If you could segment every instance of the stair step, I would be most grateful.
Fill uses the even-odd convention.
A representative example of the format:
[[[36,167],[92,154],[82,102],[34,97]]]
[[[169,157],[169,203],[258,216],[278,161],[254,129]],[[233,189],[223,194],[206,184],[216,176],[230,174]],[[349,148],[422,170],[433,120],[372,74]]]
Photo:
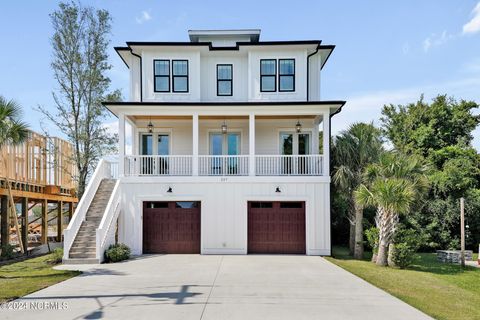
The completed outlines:
[[[63,264],[98,264],[100,263],[99,259],[91,258],[69,258],[67,259],[63,259]]]
[[[69,254],[96,254],[96,250],[95,248],[91,249],[77,248],[73,248],[73,246],[70,250]]]
[[[87,258],[96,258],[96,253],[74,253],[70,252],[69,254],[69,258],[77,259],[78,258],[84,259]]]

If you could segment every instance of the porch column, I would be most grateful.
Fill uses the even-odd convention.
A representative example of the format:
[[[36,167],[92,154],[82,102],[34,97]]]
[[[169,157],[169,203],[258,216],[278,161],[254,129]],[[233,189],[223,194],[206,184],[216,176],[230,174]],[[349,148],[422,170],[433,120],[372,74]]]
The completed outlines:
[[[330,174],[330,115],[328,110],[327,112],[323,113],[323,175],[329,176]]]
[[[251,113],[249,115],[249,176],[255,176],[256,172],[255,153],[255,114]]]
[[[119,177],[123,177],[125,172],[124,168],[125,154],[125,117],[124,113],[120,113],[118,116],[119,122],[119,173]]]
[[[192,115],[192,175],[194,176],[198,176],[198,165],[199,159],[198,155],[199,145],[199,117],[197,113],[196,113]]]

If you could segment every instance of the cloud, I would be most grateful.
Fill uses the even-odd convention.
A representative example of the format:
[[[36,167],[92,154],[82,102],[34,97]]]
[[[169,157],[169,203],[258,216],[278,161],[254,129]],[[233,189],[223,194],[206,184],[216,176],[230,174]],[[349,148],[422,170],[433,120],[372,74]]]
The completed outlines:
[[[405,42],[402,47],[402,51],[404,55],[405,55],[409,54],[410,50],[410,44],[407,42]]]
[[[445,29],[441,34],[437,34],[433,33],[423,41],[423,46],[424,52],[428,52],[432,47],[440,46],[455,38],[457,36],[448,33]]]
[[[152,17],[149,11],[144,10],[143,12],[142,10],[140,17],[137,17],[135,18],[137,23],[139,24],[143,24],[143,23],[152,19]]]
[[[463,29],[462,33],[465,34],[473,34],[479,32],[480,32],[480,2],[478,2],[472,12],[473,18],[464,25],[463,24]]]

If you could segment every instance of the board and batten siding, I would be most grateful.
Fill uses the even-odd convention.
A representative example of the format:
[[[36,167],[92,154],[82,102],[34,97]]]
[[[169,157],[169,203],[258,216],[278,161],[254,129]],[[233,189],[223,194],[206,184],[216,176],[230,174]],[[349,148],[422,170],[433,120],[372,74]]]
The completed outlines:
[[[307,101],[307,49],[282,47],[252,47],[243,51],[222,52],[214,51],[203,51],[199,48],[149,47],[135,52],[142,56],[142,74],[143,102],[177,102],[214,101],[218,102],[259,101]],[[185,93],[154,93],[153,64],[154,59],[165,59],[169,60],[182,59],[189,61],[189,91]],[[279,92],[277,87],[277,92],[260,92],[260,59],[295,59],[295,92]],[[233,96],[217,96],[216,64],[233,64]],[[320,100],[320,71],[321,63],[319,54],[310,58],[309,89],[310,100]],[[130,101],[140,101],[140,63],[138,57],[130,56]]]
[[[280,155],[279,136],[280,132],[285,131],[293,132],[297,121],[296,119],[257,119],[255,123],[256,135],[255,153],[259,155]],[[170,133],[171,151],[172,155],[192,155],[192,120],[158,120],[152,119],[155,133]],[[209,134],[212,132],[221,132],[221,126],[224,120],[210,120],[207,119],[199,121],[199,155],[209,155]],[[241,135],[241,154],[245,155],[249,153],[249,132],[248,119],[238,119],[230,120],[226,120],[228,132],[239,132]],[[312,119],[301,119],[302,127],[302,132],[312,132],[311,148],[312,154],[316,154],[314,149],[316,145],[314,142],[315,136]],[[144,129],[139,131],[145,132],[149,120],[138,120],[137,126]],[[136,149],[132,153],[140,155],[140,150]],[[140,144],[140,142],[136,144],[137,149]]]
[[[125,179],[122,183],[121,196],[122,202],[121,206],[122,210],[119,220],[119,241],[126,244],[131,248],[134,255],[142,254],[142,201],[201,201],[201,254],[247,254],[247,224],[248,201],[306,201],[306,254],[311,255],[330,255],[330,247],[329,182],[293,182],[285,183],[271,182],[237,181],[220,177],[209,181],[201,181],[168,182],[168,179],[162,178],[137,180],[133,179]],[[283,191],[279,194],[275,192],[277,185]],[[173,190],[172,194],[165,192],[170,186]]]

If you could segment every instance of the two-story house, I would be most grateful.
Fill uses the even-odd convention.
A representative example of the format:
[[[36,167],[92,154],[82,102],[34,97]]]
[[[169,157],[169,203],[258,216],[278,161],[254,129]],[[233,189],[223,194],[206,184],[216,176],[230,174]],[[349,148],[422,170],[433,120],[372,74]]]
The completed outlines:
[[[101,262],[105,247],[117,240],[131,247],[133,254],[162,253],[238,254],[257,253],[279,253],[317,255],[329,255],[331,251],[330,220],[330,118],[340,111],[346,101],[323,101],[320,94],[321,72],[333,50],[334,45],[322,45],[320,40],[296,41],[260,41],[260,30],[190,30],[188,42],[127,42],[125,47],[114,48],[128,68],[130,79],[130,99],[126,102],[103,103],[119,120],[119,165],[104,160],[100,162],[65,234],[65,261]]]

